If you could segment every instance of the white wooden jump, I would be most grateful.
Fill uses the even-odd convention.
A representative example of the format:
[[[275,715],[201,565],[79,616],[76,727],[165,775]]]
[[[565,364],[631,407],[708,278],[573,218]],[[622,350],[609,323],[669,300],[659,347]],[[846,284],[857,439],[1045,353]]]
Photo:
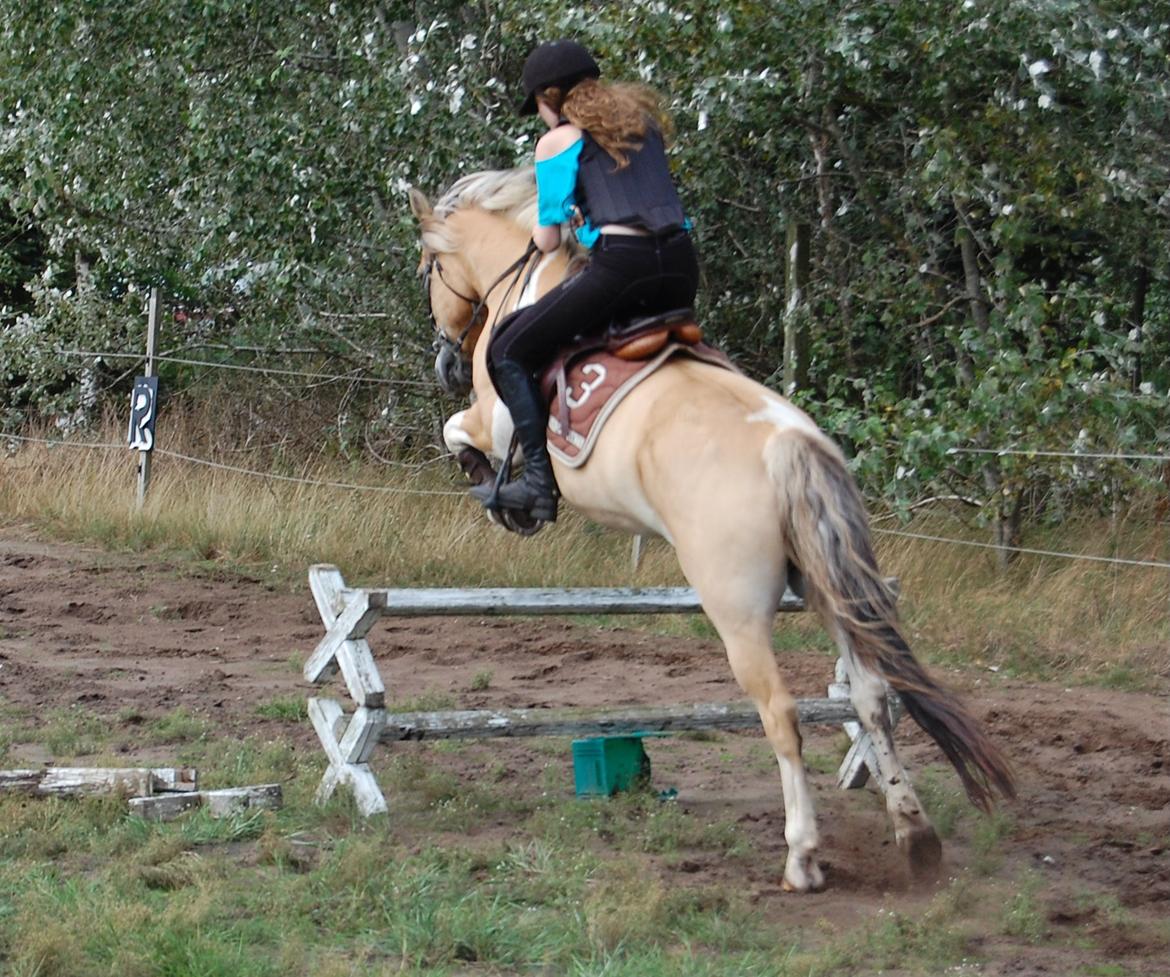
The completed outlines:
[[[309,697],[308,713],[330,762],[316,796],[319,804],[328,799],[339,784],[349,785],[363,816],[386,812],[388,805],[367,762],[378,743],[415,739],[508,737],[546,735],[589,736],[639,732],[757,728],[760,721],[754,705],[749,702],[658,707],[626,707],[608,710],[515,709],[388,714],[385,708],[385,688],[365,637],[379,617],[699,613],[703,608],[691,588],[602,588],[368,589],[347,587],[339,570],[332,565],[314,565],[309,572],[310,588],[327,632],[304,666],[305,680],[315,684],[327,683],[339,670],[356,708],[348,717],[336,699]],[[857,723],[842,662],[838,662],[836,678],[826,699],[799,700],[800,722],[842,724],[853,742],[838,775],[839,787],[860,787],[877,768],[869,738]],[[778,611],[793,612],[804,610],[803,599],[786,590]],[[891,702],[894,722],[901,711]]]

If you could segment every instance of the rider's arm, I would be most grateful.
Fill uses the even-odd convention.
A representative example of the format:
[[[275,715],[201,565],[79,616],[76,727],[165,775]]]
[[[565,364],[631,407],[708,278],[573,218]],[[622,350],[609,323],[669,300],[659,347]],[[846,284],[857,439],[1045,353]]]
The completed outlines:
[[[543,252],[549,252],[560,246],[562,239],[562,225],[570,220],[575,206],[575,194],[578,160],[583,144],[581,129],[571,125],[563,125],[549,131],[538,141],[535,154],[538,201],[538,217],[533,232],[534,243]]]

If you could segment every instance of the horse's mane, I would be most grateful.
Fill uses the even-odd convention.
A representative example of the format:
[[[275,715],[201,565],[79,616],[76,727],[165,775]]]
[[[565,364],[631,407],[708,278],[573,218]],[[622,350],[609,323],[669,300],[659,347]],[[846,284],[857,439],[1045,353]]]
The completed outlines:
[[[431,216],[421,222],[423,247],[435,252],[448,253],[456,251],[460,245],[457,228],[447,219],[460,209],[474,207],[498,214],[530,234],[537,218],[537,191],[534,168],[529,165],[506,170],[487,170],[460,177],[435,203]],[[560,249],[571,257],[582,254],[584,250],[573,233],[565,233]]]
[[[530,225],[536,217],[536,186],[534,170],[530,165],[508,170],[491,170],[470,174],[461,178],[441,196],[435,206],[435,215],[443,219],[461,207],[474,205],[490,211],[498,212],[519,224]]]
[[[455,232],[446,219],[461,208],[473,206],[499,214],[526,230],[530,229],[536,221],[537,207],[535,175],[531,165],[508,170],[490,170],[470,174],[459,179],[438,199],[433,212],[436,221],[424,227],[424,244],[435,251],[448,252],[456,250],[458,243]]]

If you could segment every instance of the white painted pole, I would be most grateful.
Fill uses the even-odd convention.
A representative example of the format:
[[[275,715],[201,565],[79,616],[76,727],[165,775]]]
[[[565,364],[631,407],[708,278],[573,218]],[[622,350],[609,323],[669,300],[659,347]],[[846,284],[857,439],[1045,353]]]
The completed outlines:
[[[644,548],[644,537],[640,533],[633,536],[631,559],[633,573],[635,573],[639,570]]]

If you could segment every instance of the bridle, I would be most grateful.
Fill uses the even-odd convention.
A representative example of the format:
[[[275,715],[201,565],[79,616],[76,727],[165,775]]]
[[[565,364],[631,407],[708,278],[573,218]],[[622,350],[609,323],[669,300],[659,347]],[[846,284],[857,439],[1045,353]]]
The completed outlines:
[[[465,355],[463,345],[468,335],[479,322],[486,307],[486,298],[496,287],[510,275],[514,277],[497,309],[496,318],[498,322],[499,312],[506,304],[508,297],[521,277],[530,259],[537,249],[534,241],[530,240],[524,253],[501,273],[484,292],[483,297],[478,299],[465,295],[454,287],[444,278],[443,269],[437,252],[432,252],[424,262],[422,277],[423,288],[436,334],[434,348],[437,353],[446,350],[451,354]],[[438,325],[430,299],[430,286],[432,273],[451,293],[471,305],[471,313],[467,324],[456,339],[450,339]]]

